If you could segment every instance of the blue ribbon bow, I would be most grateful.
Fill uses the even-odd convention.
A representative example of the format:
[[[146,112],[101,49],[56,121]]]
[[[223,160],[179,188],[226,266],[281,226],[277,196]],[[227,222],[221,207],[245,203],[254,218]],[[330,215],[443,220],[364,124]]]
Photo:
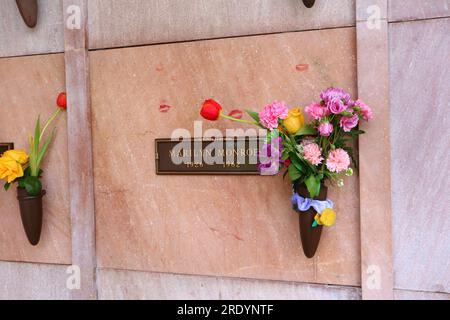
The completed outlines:
[[[309,210],[312,206],[318,214],[320,214],[327,208],[333,209],[333,205],[334,205],[332,201],[328,199],[324,201],[316,200],[314,200],[310,198],[305,198],[301,196],[296,193],[294,193],[291,199],[292,204],[296,206],[298,210],[303,212]]]

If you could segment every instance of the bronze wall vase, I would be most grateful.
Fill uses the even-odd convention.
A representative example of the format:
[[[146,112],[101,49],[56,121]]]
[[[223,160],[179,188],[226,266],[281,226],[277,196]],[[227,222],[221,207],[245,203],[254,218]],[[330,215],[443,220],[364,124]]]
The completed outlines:
[[[46,192],[45,190],[42,190],[41,194],[37,196],[30,196],[25,189],[21,188],[17,188],[17,198],[19,202],[20,212],[23,226],[27,237],[30,243],[35,246],[39,243],[42,227],[43,208],[42,203],[42,199]]]
[[[9,150],[15,149],[14,148],[14,144],[12,143],[1,143],[0,141],[0,156],[5,152]]]
[[[18,7],[20,13],[25,23],[28,27],[33,28],[35,27],[37,23],[38,9],[38,5],[37,0],[16,0],[16,3]]]
[[[297,210],[299,217],[299,221],[300,235],[303,251],[306,257],[310,258],[314,257],[320,241],[323,226],[319,225],[315,227],[312,226],[315,220],[314,218],[317,213],[313,207],[304,212],[299,211]],[[295,189],[300,196],[306,198],[310,198],[310,194],[304,184],[299,185],[301,186],[296,186]],[[327,198],[327,193],[328,189],[322,184],[320,193],[318,197],[313,198],[314,200],[325,201]]]
[[[304,5],[308,8],[312,8],[314,6],[315,2],[315,0],[303,0]]]

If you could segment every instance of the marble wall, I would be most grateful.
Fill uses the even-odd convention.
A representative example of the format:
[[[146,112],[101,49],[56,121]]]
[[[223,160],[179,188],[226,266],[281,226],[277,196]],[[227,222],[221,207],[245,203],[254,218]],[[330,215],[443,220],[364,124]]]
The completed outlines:
[[[450,278],[449,274],[450,248],[449,240],[450,223],[446,204],[450,201],[447,191],[450,187],[450,181],[448,177],[450,170],[450,156],[448,151],[450,147],[450,118],[448,114],[450,107],[450,61],[449,57],[450,43],[449,33],[450,27],[450,18],[416,21],[390,24],[391,73],[391,125],[393,220],[394,229],[393,233],[395,280],[395,287],[404,289],[443,292],[450,293]]]
[[[167,136],[173,128],[166,123],[190,128],[202,98],[216,97],[228,108],[247,107],[256,109],[275,96],[304,105],[314,98],[309,94],[327,85],[341,85],[356,93],[355,20],[355,3],[386,5],[385,0],[317,0],[314,9],[305,10],[300,1],[282,0],[235,1],[223,0],[165,0],[149,1],[89,0],[89,44],[91,49],[103,49],[90,52],[92,85],[98,264],[97,277],[98,297],[102,299],[167,298],[200,299],[212,298],[361,299],[359,201],[349,193],[358,189],[357,177],[350,181],[345,192],[332,191],[340,209],[343,203],[351,203],[348,214],[340,216],[336,228],[325,230],[316,259],[308,261],[302,257],[295,215],[287,204],[288,186],[275,177],[256,182],[257,176],[240,179],[238,188],[234,177],[178,177],[174,180],[153,175],[153,138]],[[395,299],[450,299],[448,225],[444,208],[436,203],[446,198],[434,189],[445,190],[450,186],[443,172],[449,171],[447,123],[449,70],[449,0],[388,0],[387,4],[390,44],[392,195]],[[55,53],[64,52],[62,0],[40,0],[39,22],[35,29],[26,29],[13,0],[1,0],[0,5],[0,140],[13,141],[23,149],[37,113],[47,115],[54,109],[54,95],[64,89],[64,55]],[[68,299],[66,265],[71,263],[71,245],[68,188],[66,123],[63,117],[58,121],[58,136],[48,158],[47,166],[58,172],[58,176],[45,176],[44,181],[48,193],[44,201],[46,212],[41,243],[35,248],[29,246],[22,229],[13,190],[0,193],[0,299]],[[266,197],[272,184],[286,190],[271,195],[273,201],[262,204],[248,191],[257,185],[258,197]],[[284,34],[216,40],[207,39],[273,33]],[[161,103],[173,107],[166,113],[159,113]],[[152,44],[196,40],[204,41],[148,46]],[[147,181],[138,172],[143,168],[150,175]],[[360,22],[369,14],[363,10],[356,19]],[[309,68],[296,70],[296,64],[306,64]],[[414,157],[419,143],[424,151]],[[144,47],[105,50],[136,45]],[[432,199],[434,204],[427,205],[422,198]],[[124,131],[113,130],[114,124]],[[184,195],[174,199],[173,193]],[[324,31],[296,32],[317,29]]]
[[[44,204],[44,217],[41,241],[37,247],[32,247],[29,243],[23,230],[16,197],[16,191],[13,186],[8,192],[0,191],[0,212],[1,216],[0,231],[0,260],[54,263],[71,263],[71,247],[68,181],[67,127],[65,113],[56,122],[57,134],[54,142],[51,146],[43,165],[44,174],[43,184],[48,194],[43,198]],[[40,114],[43,122],[56,110],[56,97],[59,92],[64,91],[65,85],[64,58],[62,54],[0,59],[0,104],[1,108],[0,125],[0,141],[5,142],[14,142],[16,149],[28,150],[28,136],[33,133],[36,120]]]
[[[100,267],[178,273],[355,285],[360,285],[358,184],[356,176],[348,180],[347,189],[329,191],[340,214],[336,227],[326,229],[316,258],[312,260],[305,259],[301,250],[298,229],[298,217],[290,207],[290,184],[279,177],[241,176],[156,176],[154,164],[154,138],[170,137],[175,128],[193,129],[193,122],[200,119],[198,109],[203,100],[212,97],[221,102],[225,109],[246,108],[256,110],[275,99],[284,100],[292,106],[305,106],[315,99],[320,90],[332,85],[341,86],[355,94],[355,28],[339,29],[226,39],[91,52],[94,161],[98,262]],[[204,129],[214,127],[225,129],[230,123],[204,123]],[[171,106],[168,112],[159,112],[162,104]],[[308,65],[307,70],[298,71],[297,64]]]

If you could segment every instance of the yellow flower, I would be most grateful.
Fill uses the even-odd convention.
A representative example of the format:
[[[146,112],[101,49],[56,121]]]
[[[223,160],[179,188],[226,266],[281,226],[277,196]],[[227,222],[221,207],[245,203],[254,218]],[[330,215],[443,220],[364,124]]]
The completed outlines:
[[[316,216],[314,218],[318,225],[332,226],[335,222],[336,218],[336,214],[334,210],[329,208],[328,208],[324,210],[323,210],[321,214],[316,214]]]
[[[13,182],[16,179],[23,176],[24,174],[23,169],[21,164],[12,159],[4,156],[0,158],[0,179],[4,179],[9,183]]]
[[[27,163],[29,158],[26,152],[25,151],[17,150],[9,150],[5,152],[2,157],[10,158],[11,159],[23,165]]]
[[[294,134],[298,132],[301,127],[303,127],[304,123],[304,116],[300,108],[294,108],[290,110],[289,109],[288,116],[283,120],[283,124],[290,134]]]

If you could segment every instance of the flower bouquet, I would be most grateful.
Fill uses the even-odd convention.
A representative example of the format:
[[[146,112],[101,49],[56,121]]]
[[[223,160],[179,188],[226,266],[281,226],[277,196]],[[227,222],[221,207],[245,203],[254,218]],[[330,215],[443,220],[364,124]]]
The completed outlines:
[[[29,137],[29,153],[21,150],[7,150],[0,158],[0,179],[6,180],[4,187],[7,191],[13,183],[17,182],[17,197],[19,204],[22,222],[25,232],[29,241],[33,245],[37,245],[40,239],[43,213],[42,206],[42,199],[46,192],[42,189],[41,176],[43,172],[41,168],[42,162],[55,135],[55,129],[45,139],[45,133],[50,125],[66,107],[66,97],[65,93],[60,93],[57,99],[57,108],[53,115],[50,117],[41,130],[40,117],[37,118],[34,135]]]
[[[293,207],[299,214],[300,234],[304,253],[308,258],[312,258],[317,250],[323,226],[331,226],[335,223],[336,217],[332,200],[327,198],[327,186],[334,185],[341,188],[344,184],[343,177],[353,175],[352,165],[357,169],[357,165],[352,146],[353,140],[363,133],[359,128],[359,122],[363,120],[368,121],[373,118],[372,109],[361,100],[352,100],[350,94],[341,89],[335,88],[330,88],[320,93],[320,102],[314,102],[303,109],[295,108],[289,109],[285,103],[276,101],[266,107],[260,112],[246,111],[253,121],[238,119],[222,114],[222,107],[216,101],[209,99],[203,104],[200,113],[205,119],[214,121],[220,118],[224,118],[234,121],[251,123],[268,130],[266,143],[259,152],[258,167],[262,175],[273,175],[284,171],[284,176],[289,176],[293,187],[293,194],[291,199]],[[305,122],[304,112],[309,118],[309,122]]]

